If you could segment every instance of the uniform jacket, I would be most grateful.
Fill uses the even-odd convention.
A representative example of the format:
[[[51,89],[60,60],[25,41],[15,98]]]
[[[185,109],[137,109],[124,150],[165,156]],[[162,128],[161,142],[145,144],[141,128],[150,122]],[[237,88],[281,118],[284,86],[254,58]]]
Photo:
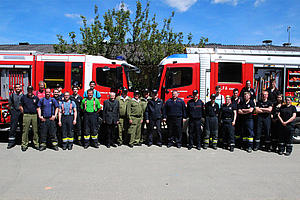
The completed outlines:
[[[112,101],[110,100],[106,100],[105,102],[104,100],[103,115],[103,120],[104,120],[106,124],[116,124],[119,119],[119,101],[117,100]]]
[[[141,101],[139,99],[137,100],[134,98],[133,98],[129,100],[127,106],[127,116],[129,120],[132,120],[132,116],[133,117],[143,118],[143,112],[141,104]]]
[[[204,104],[199,98],[197,102],[196,103],[194,99],[192,99],[188,101],[187,106],[187,116],[192,119],[201,119],[204,113]]]
[[[163,102],[162,100],[158,98],[156,101],[153,99],[149,100],[145,111],[145,120],[154,120],[161,119],[163,112]]]
[[[172,99],[167,100],[165,105],[163,109],[163,114],[164,118],[171,117],[181,117],[186,118],[186,108],[185,104],[183,100],[179,98],[175,101],[171,98]]]
[[[128,96],[126,96],[126,98],[121,97],[123,96],[119,96],[115,99],[119,101],[119,113],[120,117],[125,117],[127,116],[126,112],[127,108],[127,104],[128,102],[131,98]]]
[[[23,93],[20,93],[18,96],[14,91],[9,97],[9,103],[11,110],[19,111],[20,102],[21,98],[23,95]]]

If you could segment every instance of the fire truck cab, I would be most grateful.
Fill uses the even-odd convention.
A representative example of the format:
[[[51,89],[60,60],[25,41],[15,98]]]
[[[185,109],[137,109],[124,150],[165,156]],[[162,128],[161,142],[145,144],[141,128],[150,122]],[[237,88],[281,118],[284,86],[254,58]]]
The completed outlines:
[[[25,94],[28,85],[32,85],[36,91],[38,88],[38,84],[40,81],[44,81],[47,88],[54,89],[58,83],[63,88],[62,92],[68,91],[72,92],[72,85],[76,83],[80,86],[79,94],[83,95],[84,91],[89,89],[89,82],[93,80],[96,84],[95,89],[101,93],[101,103],[108,98],[108,94],[111,90],[117,92],[124,87],[128,88],[130,92],[133,83],[130,80],[130,72],[132,71],[138,73],[140,72],[139,68],[129,64],[123,60],[114,60],[99,56],[95,56],[76,54],[45,54],[34,51],[0,51],[0,64],[1,84],[0,91],[1,95],[0,108],[1,113],[0,126],[4,127],[8,127],[10,120],[8,109],[8,101],[9,95],[13,92],[15,83],[20,83]],[[128,95],[132,95],[131,91]]]
[[[225,46],[210,48],[187,48],[185,54],[178,54],[172,55],[162,60],[159,67],[159,71],[157,88],[160,96],[164,101],[172,97],[171,91],[176,89],[179,93],[179,97],[183,99],[186,103],[190,98],[193,90],[198,90],[200,95],[200,99],[206,102],[210,100],[210,94],[215,93],[215,88],[218,84],[222,89],[221,94],[225,96],[233,94],[233,89],[237,88],[240,92],[247,80],[250,80],[256,93],[257,99],[261,97],[261,92],[269,87],[271,79],[275,79],[278,89],[282,92],[284,96],[291,96],[293,103],[296,107],[298,112],[300,111],[300,48],[285,47],[275,48],[272,46],[252,46],[251,48],[246,46],[235,46],[228,48]],[[300,140],[299,128],[297,130],[295,139]],[[298,114],[297,122],[300,121]]]

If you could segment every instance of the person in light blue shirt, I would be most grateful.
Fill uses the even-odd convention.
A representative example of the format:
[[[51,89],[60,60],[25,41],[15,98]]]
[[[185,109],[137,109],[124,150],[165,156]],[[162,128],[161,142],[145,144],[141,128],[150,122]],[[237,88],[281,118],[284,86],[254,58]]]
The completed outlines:
[[[93,97],[99,99],[101,98],[101,96],[100,92],[95,89],[94,89],[96,84],[95,81],[90,81],[89,85],[91,90],[93,90]],[[83,97],[86,98],[88,97],[87,92],[88,91],[85,91]]]
[[[215,103],[217,103],[219,106],[220,108],[225,102],[225,97],[219,93],[221,93],[221,88],[218,84],[218,86],[216,86],[215,91],[216,89],[216,93],[215,96],[216,94]]]

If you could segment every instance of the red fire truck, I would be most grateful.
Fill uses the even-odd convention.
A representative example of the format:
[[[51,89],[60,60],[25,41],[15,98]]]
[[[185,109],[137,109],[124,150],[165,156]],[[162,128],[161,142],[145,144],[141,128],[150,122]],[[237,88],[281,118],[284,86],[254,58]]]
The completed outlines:
[[[179,97],[183,99],[187,102],[194,89],[198,90],[202,100],[206,102],[209,100],[210,94],[215,93],[215,88],[218,84],[222,88],[221,95],[231,95],[234,88],[241,90],[247,80],[251,81],[258,98],[261,93],[261,91],[269,87],[271,79],[276,79],[278,89],[286,96],[292,96],[293,104],[297,107],[297,111],[300,112],[300,48],[286,47],[262,46],[213,46],[215,47],[197,48],[187,48],[185,54],[178,54],[172,55],[162,60],[159,67],[159,81],[157,85],[160,97],[164,100],[171,98],[171,91],[176,89],[179,93]],[[297,129],[295,139],[300,141],[299,129]],[[296,121],[300,121],[299,116]]]
[[[34,51],[0,51],[0,60],[1,86],[0,91],[1,95],[0,106],[0,127],[4,130],[9,126],[10,118],[8,110],[8,100],[9,96],[14,89],[13,87],[16,83],[20,83],[24,92],[26,92],[27,85],[31,85],[37,90],[39,81],[45,81],[46,87],[53,89],[58,83],[63,87],[63,91],[71,91],[73,83],[77,82],[80,87],[79,93],[83,96],[83,92],[89,88],[89,82],[93,79],[96,83],[95,89],[102,94],[101,103],[108,98],[108,93],[113,90],[117,91],[123,87],[125,87],[131,90],[132,84],[130,80],[130,72],[132,71],[138,73],[140,72],[139,68],[129,64],[123,60],[113,60],[100,56],[95,56],[75,54],[45,54]],[[128,95],[132,95],[130,91]]]

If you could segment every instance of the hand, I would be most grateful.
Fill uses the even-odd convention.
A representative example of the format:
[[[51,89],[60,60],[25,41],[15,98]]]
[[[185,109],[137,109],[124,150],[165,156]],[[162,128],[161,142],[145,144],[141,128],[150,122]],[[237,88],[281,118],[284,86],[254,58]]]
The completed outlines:
[[[166,122],[166,118],[165,119],[164,117],[163,122]]]
[[[41,117],[39,117],[42,122],[45,122],[47,120],[45,118]]]
[[[73,120],[73,125],[76,125],[76,120]]]
[[[119,124],[119,121],[117,121],[116,124]]]
[[[129,120],[129,123],[132,124],[134,122],[131,120]]]
[[[232,124],[232,126],[235,126],[235,121],[233,121]]]
[[[186,121],[186,119],[183,119],[183,123],[187,122]]]
[[[146,123],[149,124],[149,120],[146,120]]]
[[[61,121],[60,123],[59,121],[58,124],[61,128],[62,124]]]
[[[282,122],[282,125],[285,126],[288,124],[286,122]]]
[[[53,116],[49,119],[52,121],[54,121],[56,117],[54,116]]]
[[[143,121],[142,119],[140,123],[141,123],[142,125]]]

